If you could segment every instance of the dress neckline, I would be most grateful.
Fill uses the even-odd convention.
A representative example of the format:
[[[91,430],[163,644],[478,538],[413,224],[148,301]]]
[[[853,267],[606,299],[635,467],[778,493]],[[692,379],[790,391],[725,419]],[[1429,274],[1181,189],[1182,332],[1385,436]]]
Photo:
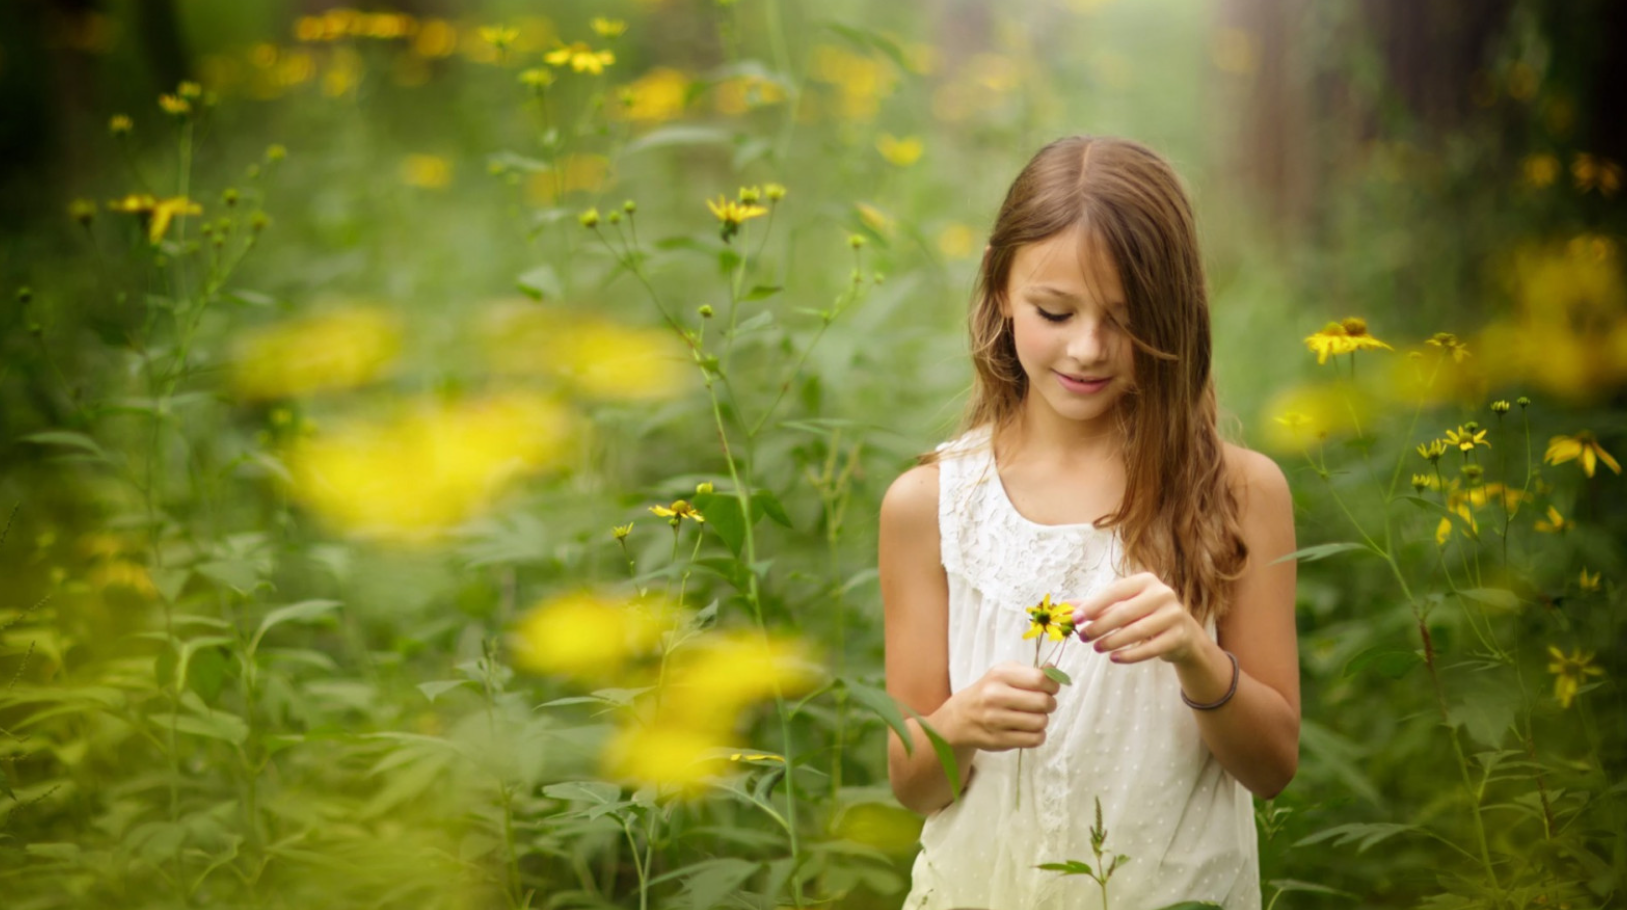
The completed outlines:
[[[985,438],[985,444],[987,452],[985,470],[992,475],[993,486],[1001,506],[1011,514],[1020,523],[1030,528],[1047,532],[1087,531],[1108,535],[1112,534],[1112,530],[1102,528],[1090,522],[1055,524],[1037,522],[1022,514],[1010,497],[1002,478],[995,458],[992,438]]]

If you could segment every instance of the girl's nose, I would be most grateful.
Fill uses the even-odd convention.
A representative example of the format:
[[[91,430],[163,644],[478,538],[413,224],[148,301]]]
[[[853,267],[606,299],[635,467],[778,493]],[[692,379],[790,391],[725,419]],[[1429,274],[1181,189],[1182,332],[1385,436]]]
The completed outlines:
[[[1104,360],[1108,341],[1106,337],[1105,328],[1101,322],[1090,322],[1080,319],[1074,332],[1069,339],[1067,345],[1067,353],[1070,358],[1082,364],[1094,364]]]

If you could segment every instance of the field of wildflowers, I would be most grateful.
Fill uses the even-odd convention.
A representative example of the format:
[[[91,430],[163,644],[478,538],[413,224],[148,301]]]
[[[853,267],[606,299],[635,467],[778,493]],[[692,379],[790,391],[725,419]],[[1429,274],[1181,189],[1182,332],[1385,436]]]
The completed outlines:
[[[1011,175],[1041,143],[1070,132],[1124,134],[1159,147],[1190,179],[1209,246],[1220,390],[1232,437],[1279,459],[1294,485],[1299,530],[1303,761],[1291,787],[1256,810],[1268,907],[1615,907],[1627,889],[1627,726],[1622,693],[1627,324],[1619,163],[1593,146],[1542,4],[1522,4],[1462,91],[1475,114],[1453,128],[1383,117],[1335,156],[1312,226],[1281,233],[1227,167],[1236,118],[1262,68],[1262,38],[1213,11],[1174,0],[1037,0],[1008,6],[799,4],[785,0],[421,3],[365,10],[265,1],[179,11],[196,52],[179,82],[154,83],[133,4],[41,17],[42,46],[99,87],[89,109],[59,111],[72,161],[7,173],[0,313],[0,891],[5,907],[892,908],[902,901],[920,822],[891,798],[882,743],[904,715],[883,690],[874,526],[880,494],[914,456],[952,434],[968,379],[963,313],[986,227]],[[1033,859],[1108,896],[1114,844],[1103,829],[1094,855]],[[1333,46],[1360,18],[1359,4],[1331,3],[1306,35]],[[0,77],[16,98],[40,49],[0,42]],[[1327,66],[1368,73],[1367,45],[1352,38]],[[1373,110],[1389,110],[1385,86],[1351,77]]]

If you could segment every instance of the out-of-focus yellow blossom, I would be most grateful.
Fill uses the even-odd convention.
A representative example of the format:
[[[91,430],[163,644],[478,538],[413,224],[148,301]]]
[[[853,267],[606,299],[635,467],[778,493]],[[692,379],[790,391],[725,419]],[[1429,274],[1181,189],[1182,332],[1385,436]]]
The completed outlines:
[[[1064,641],[1073,631],[1073,605],[1065,602],[1052,603],[1050,594],[1046,592],[1041,602],[1027,609],[1030,627],[1023,635],[1024,640],[1037,638],[1042,635],[1052,641]]]
[[[365,67],[362,57],[353,47],[341,46],[333,49],[328,56],[327,66],[324,71],[321,83],[323,94],[328,97],[341,97],[355,90],[360,83]]]
[[[938,234],[937,245],[940,253],[947,259],[958,260],[971,257],[975,249],[975,235],[969,226],[959,222],[954,222],[944,227]]]
[[[854,207],[862,223],[877,233],[886,236],[891,236],[896,220],[890,215],[875,206],[861,202],[857,202]]]
[[[1580,235],[1564,243],[1528,246],[1500,259],[1515,306],[1512,316],[1486,325],[1475,344],[1483,363],[1496,364],[1496,379],[1508,383],[1534,383],[1547,391],[1578,403],[1599,397],[1627,383],[1627,288],[1624,284],[1618,244],[1601,235]]]
[[[786,98],[785,89],[780,83],[754,75],[741,75],[728,78],[713,86],[714,107],[718,112],[727,116],[738,116],[760,107],[783,102]]]
[[[366,13],[344,8],[335,8],[318,15],[302,16],[295,22],[296,39],[303,42],[330,42],[348,38],[362,38],[384,40],[408,37],[420,31],[419,23],[413,16],[401,13]]]
[[[1432,346],[1437,347],[1450,356],[1455,363],[1461,363],[1470,357],[1468,346],[1459,340],[1457,336],[1451,333],[1440,332],[1433,335],[1426,343]]]
[[[776,695],[789,696],[809,691],[817,681],[818,673],[804,646],[797,641],[780,638],[765,638],[757,632],[718,635],[679,651],[669,661],[669,698],[675,705],[673,710],[688,716],[719,712],[730,717],[741,708]]]
[[[127,588],[145,597],[151,597],[157,595],[157,590],[146,567],[139,563],[123,558],[101,562],[91,569],[87,578],[90,585],[99,590],[117,587]]]
[[[524,70],[519,77],[519,82],[535,91],[540,91],[552,85],[555,81],[554,73],[544,68],[535,67]]]
[[[710,482],[703,482],[696,484],[696,494],[712,494],[715,489],[714,485]]]
[[[1531,498],[1524,490],[1499,483],[1489,483],[1470,488],[1465,496],[1474,507],[1482,507],[1491,502],[1500,502],[1501,506],[1511,514],[1517,513],[1519,504]]]
[[[1458,482],[1454,479],[1447,487],[1447,501],[1445,506],[1447,510],[1461,517],[1467,527],[1465,535],[1472,539],[1478,539],[1478,524],[1471,507],[1473,503],[1471,498],[1459,488]],[[1444,545],[1450,538],[1453,527],[1452,519],[1443,517],[1437,526],[1435,538],[1438,545]]]
[[[1593,572],[1591,575],[1585,566],[1580,570],[1579,581],[1579,588],[1582,592],[1587,593],[1597,592],[1601,586],[1601,578],[1599,572]]]
[[[615,55],[609,50],[594,51],[582,41],[573,43],[548,53],[544,58],[547,63],[562,67],[568,65],[577,73],[587,72],[595,75],[602,74],[605,67],[615,64]]]
[[[688,76],[677,70],[665,67],[656,67],[626,87],[631,102],[619,108],[619,116],[638,122],[662,122],[681,116],[684,110],[689,84]]]
[[[1260,412],[1265,418],[1261,425],[1263,441],[1267,447],[1279,452],[1299,452],[1308,443],[1331,436],[1339,436],[1353,432],[1359,420],[1364,423],[1370,418],[1373,403],[1368,396],[1350,396],[1335,383],[1292,387],[1279,391],[1266,404]]]
[[[767,214],[769,210],[759,205],[749,204],[727,199],[720,195],[716,201],[708,200],[707,207],[718,220],[726,225],[740,226],[744,221]]]
[[[700,793],[708,780],[722,773],[726,765],[718,752],[728,741],[728,731],[719,731],[709,727],[692,728],[670,722],[650,725],[635,724],[624,728],[609,740],[602,754],[602,770],[605,776],[614,780],[631,780],[688,796]]]
[[[627,31],[627,23],[622,20],[615,20],[596,16],[590,23],[592,30],[602,38],[612,38],[619,37]]]
[[[572,312],[542,308],[528,302],[495,305],[482,317],[481,334],[491,367],[501,373],[548,376],[559,380],[580,395],[597,400],[656,401],[683,395],[692,388],[695,380],[692,360],[683,344],[669,330],[621,325]]]
[[[1449,448],[1447,440],[1441,439],[1435,439],[1428,443],[1417,445],[1416,450],[1421,457],[1432,463],[1438,462],[1445,454]]]
[[[173,94],[164,94],[159,97],[158,104],[168,114],[179,117],[189,114],[192,109],[191,103],[186,99]]]
[[[1622,167],[1612,160],[1597,157],[1590,154],[1583,153],[1575,156],[1572,163],[1571,171],[1575,188],[1582,192],[1596,191],[1605,196],[1613,196],[1620,188],[1622,180]]]
[[[687,518],[699,523],[705,523],[704,515],[686,500],[680,499],[675,501],[669,506],[653,506],[648,508],[650,512],[660,517],[667,517],[673,519],[674,527],[680,519]]]
[[[401,168],[401,178],[407,185],[430,189],[442,189],[449,185],[452,178],[450,162],[444,157],[426,154],[410,154],[403,161]]]
[[[552,168],[534,172],[525,185],[526,199],[533,204],[541,206],[557,204],[563,196],[573,193],[601,193],[611,182],[608,157],[588,154],[572,154],[564,156]]]
[[[1555,436],[1551,438],[1544,456],[1545,463],[1555,465],[1577,459],[1589,479],[1594,476],[1597,463],[1602,462],[1618,475],[1622,472],[1619,463],[1604,449],[1591,431],[1583,430],[1572,436]]]
[[[1495,414],[1502,415],[1509,413],[1512,407],[1509,401],[1505,400],[1498,400],[1491,403],[1490,408]]]
[[[897,77],[892,65],[876,59],[852,53],[843,48],[830,45],[818,45],[812,49],[809,60],[809,75],[817,81],[836,86],[838,90],[838,112],[843,119],[850,121],[869,122],[879,111],[879,100],[893,92]]]
[[[477,29],[480,40],[500,51],[505,50],[513,44],[519,36],[519,30],[511,26],[484,26]]]
[[[599,224],[601,217],[596,207],[590,207],[579,214],[578,217],[579,224],[583,227],[589,229],[595,229]]]
[[[968,66],[968,72],[975,85],[998,94],[1004,94],[1015,90],[1021,81],[1021,73],[1017,62],[1009,56],[992,53],[980,53],[972,57]]]
[[[532,673],[568,676],[591,680],[605,679],[616,675],[628,661],[655,648],[665,627],[659,614],[640,604],[622,602],[590,592],[574,592],[548,599],[529,610],[516,624],[511,640],[514,666]]]
[[[1554,695],[1563,709],[1568,709],[1589,677],[1605,675],[1603,669],[1593,665],[1594,654],[1574,647],[1568,656],[1558,648],[1550,644],[1548,651],[1552,659],[1547,670],[1556,675]]]
[[[908,810],[878,802],[854,804],[841,812],[832,825],[833,833],[840,838],[890,853],[904,853],[914,848],[918,841],[924,820]]]
[[[1352,317],[1336,323],[1330,322],[1316,333],[1304,339],[1309,349],[1318,355],[1318,364],[1324,364],[1330,355],[1338,355],[1361,350],[1393,350],[1390,346],[1369,334],[1365,320],[1357,317]]]
[[[71,219],[80,224],[88,227],[95,218],[97,211],[95,203],[87,199],[80,198],[72,201],[68,208],[68,213]]]
[[[908,167],[916,163],[924,153],[924,145],[918,137],[910,136],[901,138],[888,134],[882,134],[875,146],[885,160],[897,167]]]
[[[377,422],[353,424],[296,441],[285,459],[293,476],[293,489],[297,498],[333,524],[356,533],[403,543],[427,542],[481,512],[517,477],[556,466],[569,449],[574,419],[559,403],[533,394],[515,392],[456,402],[422,402],[398,416]]]
[[[396,320],[381,307],[358,305],[296,318],[246,332],[234,345],[232,386],[239,397],[248,401],[295,397],[358,386],[374,379],[393,362],[401,347],[401,330]]]
[[[156,244],[166,235],[169,225],[175,218],[202,214],[200,205],[184,197],[175,197],[160,199],[150,194],[130,194],[120,199],[110,200],[107,206],[108,211],[143,215],[147,222],[149,242]]]
[[[412,44],[413,52],[422,57],[431,59],[444,58],[456,52],[459,40],[455,26],[446,20],[437,18],[424,20]]]
[[[1439,478],[1433,474],[1413,474],[1411,477],[1411,484],[1417,492],[1421,492],[1427,489],[1440,489],[1440,483]]]
[[[1535,523],[1535,530],[1544,533],[1562,533],[1570,529],[1573,523],[1561,515],[1555,507],[1550,505],[1547,510],[1547,519],[1538,519]]]
[[[1449,446],[1458,448],[1461,452],[1468,453],[1478,446],[1491,447],[1485,438],[1488,431],[1474,426],[1461,426],[1455,429],[1449,429],[1445,431],[1445,441]]]
[[[1522,179],[1527,186],[1540,189],[1552,185],[1558,177],[1560,170],[1560,165],[1556,157],[1551,154],[1540,153],[1527,156],[1521,163]]]
[[[115,136],[121,136],[129,134],[133,129],[133,121],[129,116],[121,114],[110,117],[109,124],[109,132]]]
[[[632,522],[622,525],[613,526],[612,535],[615,540],[621,541],[625,540],[629,537],[634,526]]]
[[[765,198],[771,203],[776,203],[784,199],[787,194],[787,188],[780,184],[771,182],[764,184],[763,190]]]

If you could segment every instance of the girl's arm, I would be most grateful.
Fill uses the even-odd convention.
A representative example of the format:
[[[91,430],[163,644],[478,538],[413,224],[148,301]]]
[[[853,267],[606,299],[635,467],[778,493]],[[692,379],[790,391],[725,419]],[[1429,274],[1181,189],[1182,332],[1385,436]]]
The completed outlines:
[[[1166,584],[1147,572],[1114,583],[1075,611],[1082,637],[1117,662],[1130,663],[1158,657],[1174,665],[1186,697],[1202,705],[1219,700],[1230,689],[1232,666],[1224,651],[1235,654],[1240,670],[1236,693],[1224,705],[1212,710],[1192,710],[1203,741],[1222,766],[1256,795],[1268,799],[1282,792],[1297,771],[1300,719],[1299,674],[1295,610],[1296,563],[1274,561],[1296,549],[1291,498],[1280,467],[1263,455],[1230,445],[1226,446],[1227,471],[1242,504],[1242,534],[1249,551],[1248,563],[1234,587],[1231,607],[1217,625],[1218,642],[1211,640]]]
[[[997,751],[1038,746],[1044,742],[1048,714],[1055,709],[1057,685],[1036,668],[1007,663],[994,667],[978,681],[951,696],[948,663],[948,582],[940,560],[938,518],[938,466],[924,464],[905,473],[891,486],[881,506],[878,567],[885,614],[885,672],[887,692],[922,716],[952,746],[963,785],[969,785],[973,758],[979,749]],[[905,721],[914,743],[908,755],[895,732],[888,737],[888,771],[893,790],[901,805],[925,815],[952,802],[950,784],[926,735],[914,718]]]

